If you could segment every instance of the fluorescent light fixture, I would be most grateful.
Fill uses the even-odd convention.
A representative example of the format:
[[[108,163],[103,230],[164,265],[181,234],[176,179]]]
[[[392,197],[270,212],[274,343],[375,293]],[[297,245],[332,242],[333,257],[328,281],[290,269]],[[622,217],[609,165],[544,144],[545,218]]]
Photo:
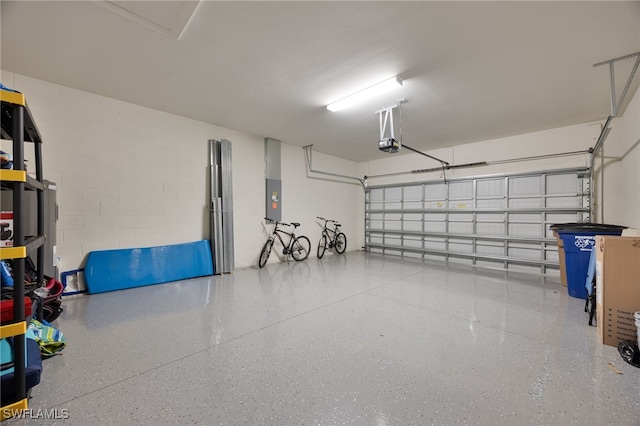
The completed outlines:
[[[388,79],[369,87],[348,96],[337,101],[327,105],[327,109],[334,112],[341,110],[386,92],[403,84],[401,79],[397,76]]]

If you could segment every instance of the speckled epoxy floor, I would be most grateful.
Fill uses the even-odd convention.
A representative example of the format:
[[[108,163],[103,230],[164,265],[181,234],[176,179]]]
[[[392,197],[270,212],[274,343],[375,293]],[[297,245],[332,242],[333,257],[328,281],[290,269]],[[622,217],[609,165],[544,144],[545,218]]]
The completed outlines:
[[[33,389],[30,407],[40,419],[12,420],[8,424],[139,424],[354,425],[451,424],[518,425],[527,424],[640,425],[640,370],[625,363],[614,348],[598,344],[595,328],[588,326],[583,300],[569,298],[558,280],[433,263],[420,263],[354,251],[342,256],[332,255],[299,263],[270,264],[263,269],[237,270],[231,274],[64,300],[65,313],[55,323],[69,340],[63,355],[44,361],[42,383]],[[40,410],[52,410],[65,419],[45,420]],[[623,374],[615,374],[607,365],[612,362]]]

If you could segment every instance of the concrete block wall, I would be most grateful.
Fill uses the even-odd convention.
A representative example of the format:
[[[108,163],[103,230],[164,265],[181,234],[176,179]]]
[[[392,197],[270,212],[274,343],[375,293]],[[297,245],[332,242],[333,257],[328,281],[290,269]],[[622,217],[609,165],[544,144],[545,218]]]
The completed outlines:
[[[0,76],[4,85],[23,92],[43,137],[43,169],[45,178],[57,183],[60,214],[57,229],[57,254],[60,258],[60,272],[82,267],[86,254],[93,250],[153,246],[208,239],[208,139],[227,139],[232,141],[235,263],[236,268],[254,266],[266,236],[263,224],[265,188],[264,171],[264,136],[252,135],[35,79],[3,70]],[[314,255],[319,233],[312,222],[316,215],[331,215],[345,221],[345,229],[356,232],[353,217],[357,216],[357,187],[325,180],[311,180],[306,173],[303,149],[283,144],[283,189],[285,193],[284,210],[287,220],[303,222],[309,231]],[[355,172],[356,163],[321,154],[317,157],[346,172]],[[341,203],[325,203],[331,207],[321,214],[319,207],[332,197]],[[11,151],[11,142],[2,140],[2,150]],[[32,149],[27,146],[26,159],[32,158]]]

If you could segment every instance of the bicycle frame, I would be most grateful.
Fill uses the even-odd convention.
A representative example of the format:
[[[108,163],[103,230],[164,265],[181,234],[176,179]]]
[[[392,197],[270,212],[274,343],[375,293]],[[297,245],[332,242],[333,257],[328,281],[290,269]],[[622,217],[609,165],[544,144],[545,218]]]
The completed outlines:
[[[294,240],[295,240],[295,232],[290,233],[278,228],[278,225],[283,225],[283,223],[275,222],[273,232],[272,230],[272,235],[275,235],[283,246],[283,254],[289,254],[291,250],[290,250]],[[288,244],[285,244],[281,235],[281,234],[285,234],[290,236]]]
[[[295,230],[300,224],[295,222],[289,223],[280,222],[265,218],[268,221],[274,225],[274,226],[260,254],[258,265],[261,268],[266,265],[276,239],[277,238],[283,246],[282,254],[287,256],[292,256],[294,260],[299,261],[305,260],[309,256],[310,250],[310,241],[305,235],[296,236]],[[293,227],[292,231],[288,232],[278,226],[280,225],[289,226]],[[286,237],[283,238],[283,234],[289,236],[289,242],[285,244]]]
[[[333,220],[321,219],[325,221],[325,223],[323,227],[322,234],[326,234],[329,245],[330,249],[331,248],[335,245],[335,241],[337,236],[339,232],[338,227],[336,224],[337,222]],[[327,227],[327,224],[331,222],[334,223],[334,229]]]

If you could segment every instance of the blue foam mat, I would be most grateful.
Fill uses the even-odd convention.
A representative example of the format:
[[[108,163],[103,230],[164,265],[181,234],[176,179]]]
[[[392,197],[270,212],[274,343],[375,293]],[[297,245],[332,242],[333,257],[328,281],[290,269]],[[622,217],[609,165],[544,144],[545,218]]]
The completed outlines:
[[[157,247],[107,250],[90,252],[85,265],[85,279],[88,293],[93,294],[111,291],[157,284],[214,274],[214,269],[209,241],[201,241]]]

